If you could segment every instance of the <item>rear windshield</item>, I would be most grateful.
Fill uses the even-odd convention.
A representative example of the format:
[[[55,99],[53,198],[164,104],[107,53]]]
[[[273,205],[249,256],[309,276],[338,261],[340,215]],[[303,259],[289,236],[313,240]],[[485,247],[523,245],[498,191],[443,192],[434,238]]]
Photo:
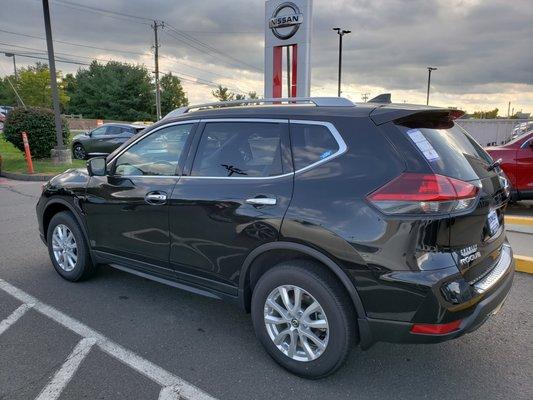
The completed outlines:
[[[407,135],[410,140],[418,149],[431,165],[434,172],[443,175],[467,181],[483,178],[487,175],[487,167],[492,161],[491,157],[482,148],[466,131],[456,124],[452,126],[444,128],[436,128],[412,127],[398,126]]]

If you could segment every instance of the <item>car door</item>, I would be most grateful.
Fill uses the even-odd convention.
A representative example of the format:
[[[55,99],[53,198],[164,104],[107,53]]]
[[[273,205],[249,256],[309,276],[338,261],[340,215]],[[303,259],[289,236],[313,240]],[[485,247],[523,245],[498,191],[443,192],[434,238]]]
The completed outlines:
[[[516,189],[523,195],[533,196],[533,134],[531,137],[524,142],[517,151],[516,156]]]
[[[89,133],[90,138],[86,146],[86,151],[92,155],[105,154],[105,143],[107,131],[109,127],[108,125],[104,125],[94,129]]]
[[[128,131],[128,127],[117,125],[111,125],[107,128],[104,140],[102,141],[101,152],[106,154],[110,153],[117,148],[129,138],[133,135]]]
[[[154,270],[162,274],[173,275],[168,267],[170,239],[168,225],[168,200],[178,179],[195,125],[194,122],[180,122],[159,127],[144,135],[113,157],[108,164],[108,176],[101,177],[93,176],[88,183],[84,208],[86,213],[91,247],[101,256],[116,262],[143,269]]]
[[[194,145],[196,152],[193,163],[191,157],[184,174],[173,190],[171,199],[169,225],[171,234],[170,264],[176,271],[178,278],[208,286],[227,293],[236,294],[240,268],[246,256],[256,247],[277,240],[280,227],[291,198],[293,183],[292,165],[290,155],[287,120],[222,119],[218,120],[207,120],[199,126]]]

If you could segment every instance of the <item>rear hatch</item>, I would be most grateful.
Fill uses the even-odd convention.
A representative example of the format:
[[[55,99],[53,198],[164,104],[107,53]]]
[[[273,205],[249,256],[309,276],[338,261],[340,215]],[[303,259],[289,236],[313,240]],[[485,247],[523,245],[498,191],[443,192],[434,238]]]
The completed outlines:
[[[479,188],[477,201],[474,206],[462,212],[451,214],[449,221],[449,246],[458,266],[466,281],[473,283],[480,279],[489,272],[499,258],[505,241],[504,224],[504,212],[509,193],[506,177],[499,167],[492,166],[493,160],[473,138],[453,120],[453,114],[448,114],[447,118],[431,118],[438,113],[424,113],[423,117],[409,117],[396,121],[396,125],[409,139],[415,149],[427,162],[434,173],[473,184]]]

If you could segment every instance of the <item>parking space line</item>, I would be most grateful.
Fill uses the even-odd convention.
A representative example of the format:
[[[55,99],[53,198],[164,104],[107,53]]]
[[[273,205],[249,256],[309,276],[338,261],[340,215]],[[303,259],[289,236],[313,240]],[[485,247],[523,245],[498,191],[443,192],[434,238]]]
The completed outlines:
[[[94,340],[99,348],[108,354],[162,386],[160,395],[166,396],[162,399],[176,399],[215,400],[215,398],[204,392],[200,389],[181,378],[171,373],[151,362],[141,357],[120,345],[107,338],[102,334],[79,321],[48,305],[39,301],[38,299],[19,289],[2,279],[0,279],[0,289],[21,301],[29,307],[32,306],[35,310],[60,324],[61,325],[83,337]]]
[[[63,390],[72,378],[84,359],[89,353],[92,347],[96,342],[96,340],[92,338],[85,338],[79,341],[71,353],[49,383],[40,393],[35,400],[54,400],[58,398]]]
[[[25,303],[20,306],[14,311],[5,319],[0,322],[0,335],[4,332],[12,325],[30,309],[32,308],[33,304],[29,304]]]

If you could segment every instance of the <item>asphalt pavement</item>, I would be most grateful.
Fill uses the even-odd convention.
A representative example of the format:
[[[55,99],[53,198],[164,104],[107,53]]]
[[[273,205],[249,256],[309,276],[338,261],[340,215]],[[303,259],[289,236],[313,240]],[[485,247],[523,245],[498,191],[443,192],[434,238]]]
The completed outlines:
[[[11,181],[0,178],[0,399],[122,399],[210,398],[229,399],[452,399],[533,399],[533,275],[517,273],[512,291],[502,309],[477,331],[453,341],[434,345],[401,345],[378,343],[367,351],[353,350],[346,365],[333,376],[317,381],[309,381],[294,376],[277,366],[262,349],[254,335],[250,317],[232,305],[195,295],[103,266],[93,279],[80,283],[70,283],[60,278],[53,269],[46,250],[39,238],[34,208],[40,191],[40,183]]]

